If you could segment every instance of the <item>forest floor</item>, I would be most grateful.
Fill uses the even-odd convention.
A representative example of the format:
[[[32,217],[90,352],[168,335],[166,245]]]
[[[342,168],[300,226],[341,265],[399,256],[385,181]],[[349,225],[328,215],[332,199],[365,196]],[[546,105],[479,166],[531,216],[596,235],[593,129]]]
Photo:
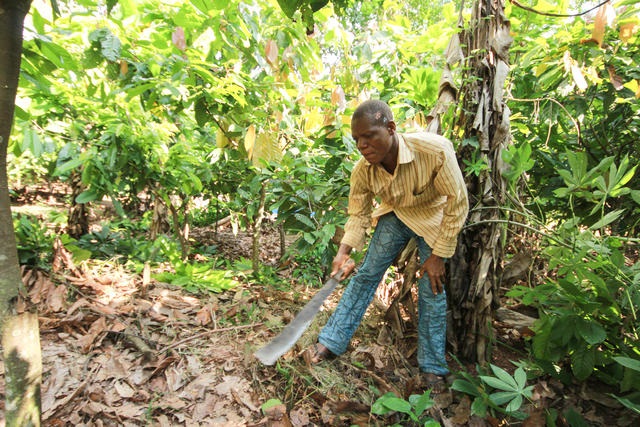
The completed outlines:
[[[225,293],[191,294],[178,287],[152,281],[144,286],[142,277],[124,270],[117,262],[74,264],[62,248],[54,254],[57,264],[51,273],[24,269],[24,281],[27,287],[23,310],[38,310],[43,363],[42,408],[44,426],[289,426],[412,425],[398,414],[371,415],[371,405],[380,396],[390,391],[403,398],[425,391],[418,379],[415,356],[415,337],[410,329],[400,338],[385,322],[382,304],[372,304],[346,355],[309,367],[300,354],[312,343],[341,295],[342,286],[328,299],[319,315],[293,349],[283,355],[275,366],[263,366],[252,353],[271,339],[307,302],[320,287],[303,286],[291,279],[292,264],[279,272],[291,285],[281,290],[258,284],[245,284]],[[570,425],[571,414],[579,413],[589,426],[636,426],[640,419],[606,394],[615,391],[602,384],[592,383],[569,385],[544,377],[535,379],[533,399],[522,407],[530,416],[526,421],[489,415],[481,418],[472,414],[470,396],[450,391],[434,396],[434,405],[427,413],[443,426],[545,425],[545,413],[557,411],[556,426]],[[513,373],[513,362],[526,357],[524,332],[510,325],[495,320],[496,342],[491,362]],[[206,239],[230,260],[250,256],[251,237],[223,228],[194,230],[193,238]],[[262,261],[274,266],[279,256],[279,236],[274,229],[267,227],[261,241]],[[450,359],[452,373],[476,373],[475,366]],[[36,207],[21,206],[21,210],[36,213]],[[4,395],[4,381],[2,377],[0,393]],[[4,377],[4,365],[0,365],[0,376]]]

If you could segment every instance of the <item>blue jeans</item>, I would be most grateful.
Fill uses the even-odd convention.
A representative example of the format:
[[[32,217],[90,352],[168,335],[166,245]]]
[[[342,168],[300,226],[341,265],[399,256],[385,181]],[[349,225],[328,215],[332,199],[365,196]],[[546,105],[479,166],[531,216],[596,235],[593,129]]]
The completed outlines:
[[[371,302],[384,274],[411,238],[415,236],[418,240],[419,262],[423,263],[431,255],[431,250],[422,237],[418,236],[396,217],[393,212],[380,217],[376,227],[363,263],[359,270],[350,280],[336,309],[319,335],[318,341],[336,355],[344,353],[367,308]],[[417,357],[420,370],[444,376],[449,372],[445,356],[446,328],[446,313],[447,305],[445,292],[438,295],[433,294],[428,276],[425,274],[418,282],[418,350]]]

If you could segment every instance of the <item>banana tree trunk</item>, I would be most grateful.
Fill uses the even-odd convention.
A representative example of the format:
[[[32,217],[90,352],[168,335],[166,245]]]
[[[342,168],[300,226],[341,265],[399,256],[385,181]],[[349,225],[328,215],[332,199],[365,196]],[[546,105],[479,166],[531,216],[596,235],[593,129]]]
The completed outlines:
[[[502,175],[504,167],[502,152],[511,142],[509,119],[509,110],[503,99],[505,83],[509,68],[510,24],[504,14],[504,0],[477,0],[474,6],[470,26],[460,36],[464,61],[462,81],[466,82],[462,87],[459,96],[459,114],[454,128],[463,131],[464,140],[475,140],[477,144],[463,146],[460,157],[468,162],[476,162],[481,159],[487,167],[478,174],[472,173],[465,174],[469,193],[471,210],[467,225],[460,235],[457,251],[450,264],[449,296],[452,318],[453,351],[464,359],[482,363],[490,361],[493,311],[499,306],[499,280],[504,253],[503,235],[504,225],[492,220],[505,219],[505,211],[500,208],[506,204],[507,184]]]
[[[16,426],[40,426],[40,412],[41,358],[37,315],[30,313],[17,313],[15,305],[19,298],[22,281],[11,214],[8,186],[6,157],[13,119],[22,52],[22,36],[24,19],[30,8],[31,0],[0,0],[0,57],[3,58],[0,68],[0,325],[5,368],[6,391],[5,396],[5,425]]]

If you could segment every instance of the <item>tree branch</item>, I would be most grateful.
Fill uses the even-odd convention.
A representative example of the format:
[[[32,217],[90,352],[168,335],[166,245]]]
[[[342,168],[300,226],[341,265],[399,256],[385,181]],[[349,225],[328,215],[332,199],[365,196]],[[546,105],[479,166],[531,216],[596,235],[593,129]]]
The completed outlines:
[[[530,7],[525,6],[521,4],[516,0],[509,0],[513,5],[527,11],[540,15],[554,17],[575,17],[584,15],[602,6],[611,0],[606,0],[593,7],[592,8],[582,12],[571,14],[560,14],[549,12],[544,12],[536,10]]]

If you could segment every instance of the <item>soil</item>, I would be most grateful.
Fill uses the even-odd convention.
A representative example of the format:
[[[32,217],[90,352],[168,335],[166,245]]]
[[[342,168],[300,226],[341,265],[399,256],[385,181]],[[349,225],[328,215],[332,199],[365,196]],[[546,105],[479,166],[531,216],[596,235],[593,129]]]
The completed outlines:
[[[317,286],[298,282],[294,277],[295,264],[279,266],[280,236],[276,229],[267,225],[261,238],[262,262],[276,269],[285,286],[276,287],[237,276],[240,285],[230,291],[190,293],[179,287],[146,279],[143,274],[133,274],[115,261],[75,263],[62,247],[55,253],[56,267],[48,272],[24,268],[24,280],[28,293],[22,303],[22,310],[37,310],[39,315],[43,364],[42,391],[43,426],[287,426],[414,425],[398,412],[373,416],[370,409],[378,397],[390,392],[404,399],[426,390],[416,367],[414,328],[408,325],[400,335],[384,321],[384,288],[370,308],[346,355],[309,367],[301,355],[313,342],[341,295],[341,287],[330,297],[301,340],[273,366],[263,366],[252,354],[277,334],[317,291]],[[538,377],[528,383],[534,386],[533,398],[522,406],[527,417],[524,421],[495,412],[480,417],[471,413],[472,400],[465,394],[451,390],[434,396],[434,405],[426,412],[442,426],[544,425],[547,414],[557,414],[555,425],[569,426],[577,413],[591,426],[636,426],[640,419],[607,395],[614,391],[599,383],[565,384],[547,377]],[[496,340],[490,362],[512,373],[516,367],[513,362],[526,359],[528,330],[495,320]],[[233,261],[250,255],[251,238],[241,233],[235,235],[227,225],[216,230],[209,226],[193,231],[199,242],[217,247],[217,256]],[[56,198],[45,194],[15,208],[37,214],[36,201],[41,209],[63,208]],[[460,362],[450,356],[451,379],[478,374],[474,363]],[[386,286],[397,286],[398,277],[388,277]],[[4,380],[0,392],[4,395]]]

